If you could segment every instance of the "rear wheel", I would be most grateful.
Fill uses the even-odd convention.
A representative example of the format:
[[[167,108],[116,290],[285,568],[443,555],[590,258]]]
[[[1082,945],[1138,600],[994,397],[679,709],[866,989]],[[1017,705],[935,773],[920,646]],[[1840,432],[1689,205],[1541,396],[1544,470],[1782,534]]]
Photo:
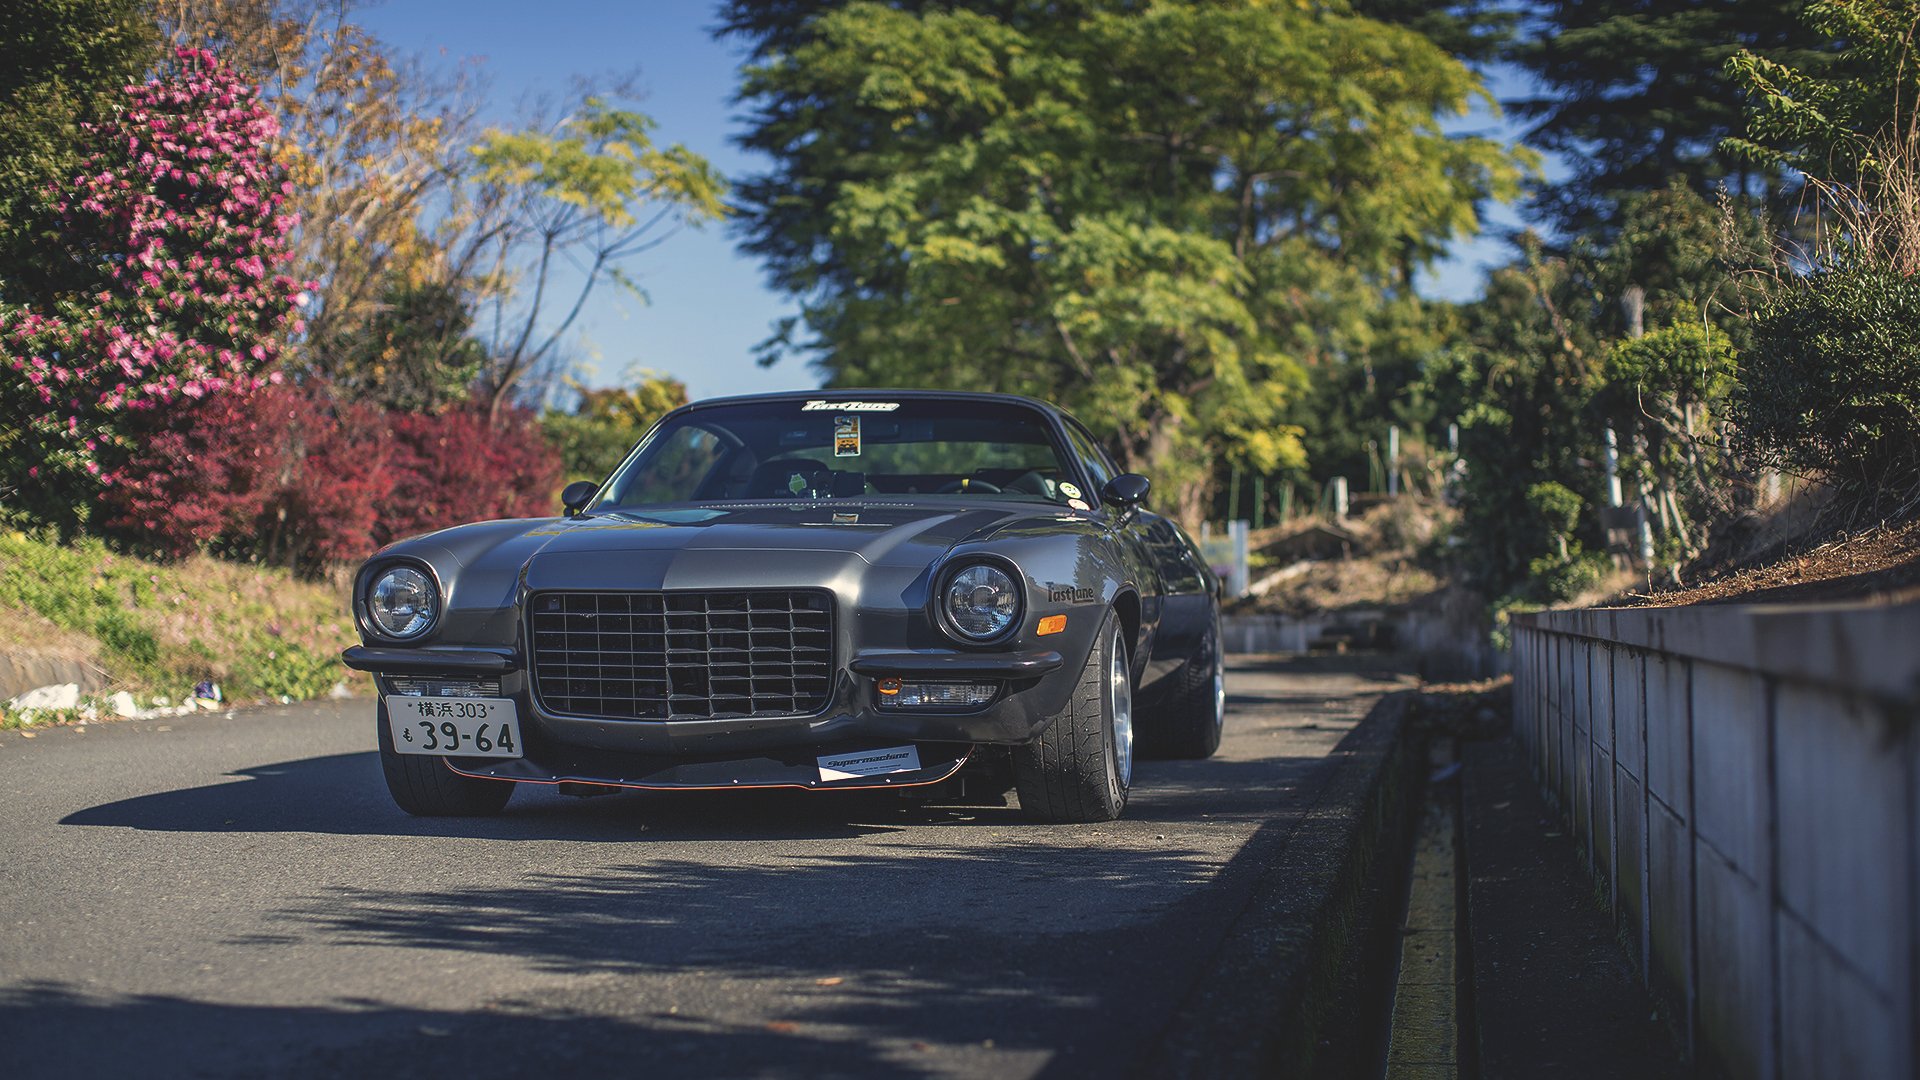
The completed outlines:
[[[1117,619],[1110,611],[1065,709],[1053,717],[1034,741],[1013,749],[1015,784],[1023,810],[1031,817],[1049,822],[1096,822],[1117,819],[1126,804],[1130,788],[1133,756],[1132,685],[1127,652]]]
[[[1223,734],[1225,707],[1224,661],[1217,606],[1200,648],[1173,677],[1175,684],[1166,700],[1154,713],[1151,722],[1142,726],[1143,748],[1156,756],[1183,759],[1205,759],[1215,754]]]
[[[470,778],[453,773],[439,756],[401,754],[395,751],[386,708],[383,701],[377,708],[378,739],[382,769],[388,789],[395,803],[404,811],[415,816],[487,816],[499,813],[511,798],[515,785],[511,782]]]

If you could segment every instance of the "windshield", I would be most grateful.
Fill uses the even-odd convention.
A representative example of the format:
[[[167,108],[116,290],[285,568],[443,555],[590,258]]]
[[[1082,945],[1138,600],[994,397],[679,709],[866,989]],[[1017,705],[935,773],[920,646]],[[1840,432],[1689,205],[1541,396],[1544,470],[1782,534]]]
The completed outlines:
[[[787,399],[696,409],[663,423],[613,476],[595,508],[603,510],[693,502],[764,500],[807,500],[897,496],[996,497],[1089,508],[1043,413],[1024,405],[995,401],[877,398],[857,401]]]

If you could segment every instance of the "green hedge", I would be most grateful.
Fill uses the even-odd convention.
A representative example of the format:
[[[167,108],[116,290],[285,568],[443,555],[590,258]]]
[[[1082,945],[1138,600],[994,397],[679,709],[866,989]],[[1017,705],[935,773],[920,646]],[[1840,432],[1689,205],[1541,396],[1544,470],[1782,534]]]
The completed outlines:
[[[1766,302],[1759,313],[1753,347],[1742,357],[1734,414],[1747,447],[1762,462],[1800,473],[1820,476],[1871,506],[1900,505],[1920,486],[1920,280],[1877,266],[1832,269],[1793,281]]]

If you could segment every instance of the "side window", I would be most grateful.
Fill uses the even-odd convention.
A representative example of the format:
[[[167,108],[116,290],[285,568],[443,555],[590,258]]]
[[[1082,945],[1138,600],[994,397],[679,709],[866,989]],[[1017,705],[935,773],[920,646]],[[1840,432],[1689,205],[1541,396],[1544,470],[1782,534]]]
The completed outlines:
[[[726,445],[710,431],[685,424],[668,433],[662,442],[648,448],[644,461],[637,461],[609,503],[620,506],[637,506],[684,501],[702,480],[707,477],[726,452]]]
[[[1093,480],[1096,489],[1088,494],[1090,500],[1097,500],[1101,490],[1116,473],[1105,454],[1091,436],[1077,423],[1071,422],[1066,425],[1074,453],[1081,461]]]

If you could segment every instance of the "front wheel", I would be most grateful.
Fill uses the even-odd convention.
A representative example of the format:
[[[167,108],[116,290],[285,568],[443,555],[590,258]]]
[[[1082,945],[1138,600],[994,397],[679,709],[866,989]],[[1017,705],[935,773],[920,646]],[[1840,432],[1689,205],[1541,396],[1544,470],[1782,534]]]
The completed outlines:
[[[1094,822],[1115,820],[1124,809],[1130,789],[1133,757],[1132,683],[1127,651],[1117,618],[1110,611],[1066,707],[1052,718],[1033,742],[1014,748],[1015,787],[1026,815],[1047,822]]]
[[[453,773],[441,758],[425,755],[399,754],[394,747],[387,710],[383,701],[377,708],[378,740],[382,770],[389,791],[395,803],[409,815],[433,817],[452,816],[490,816],[504,809],[516,785],[511,782],[470,778]]]

